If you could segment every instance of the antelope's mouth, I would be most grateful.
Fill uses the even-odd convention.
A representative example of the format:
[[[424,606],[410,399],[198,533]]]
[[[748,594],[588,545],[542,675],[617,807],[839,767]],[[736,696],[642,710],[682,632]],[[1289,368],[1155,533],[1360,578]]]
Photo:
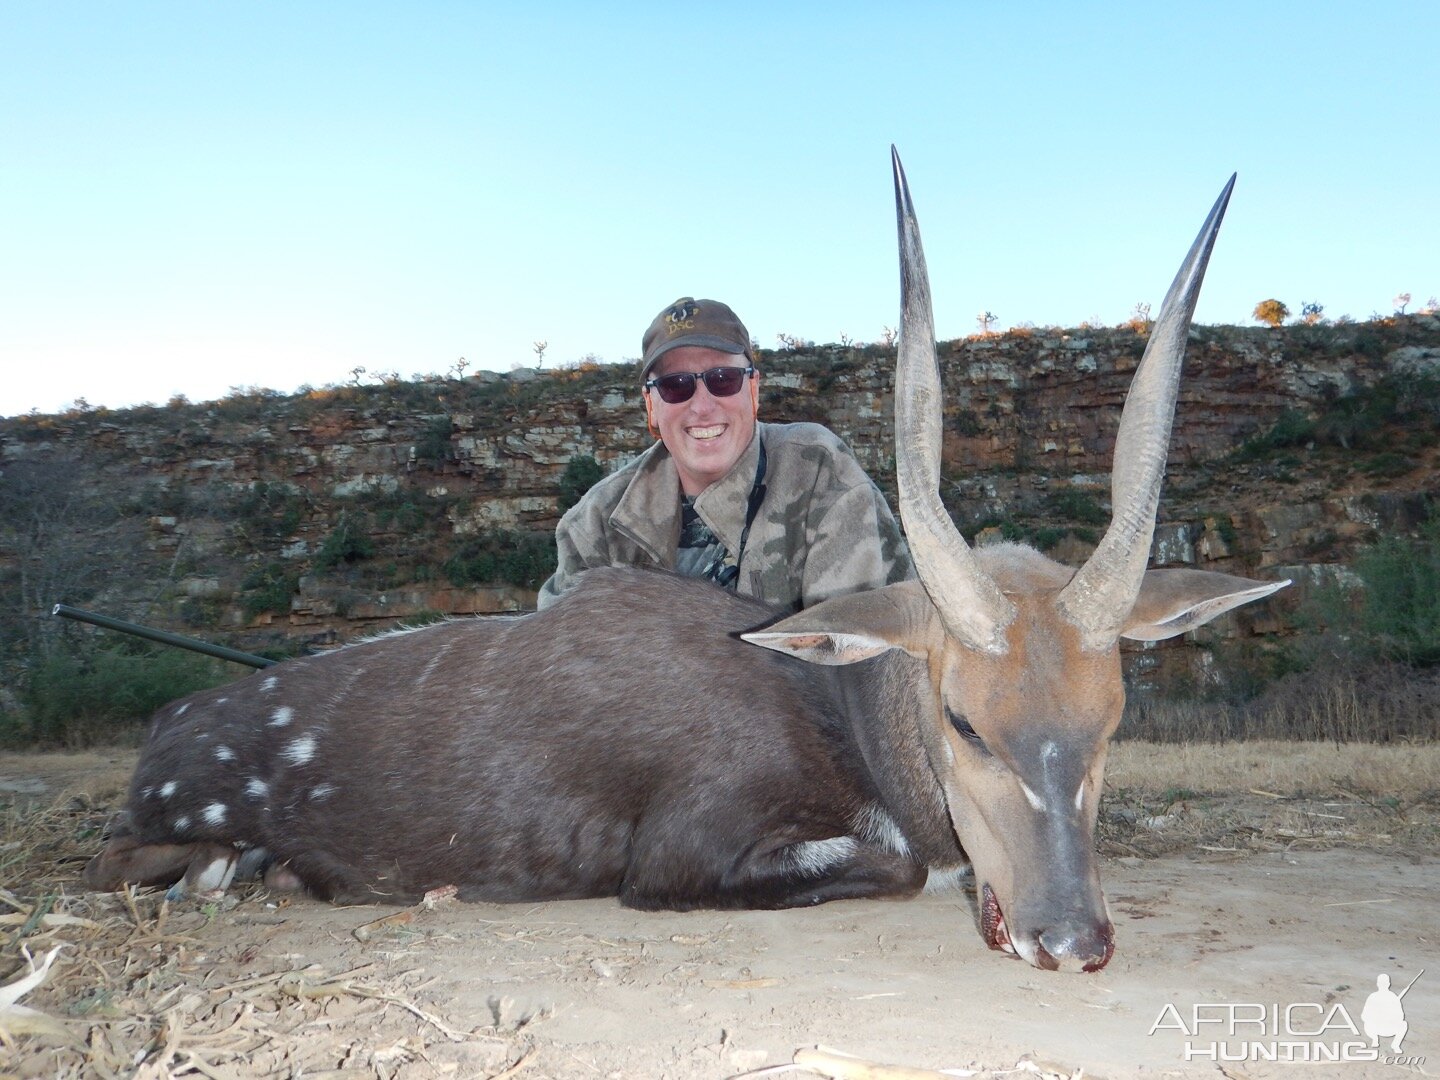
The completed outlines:
[[[1008,931],[1002,911],[993,891],[986,883],[982,888],[982,898],[980,915],[982,935],[991,949],[1004,951],[1013,954],[1017,953]]]

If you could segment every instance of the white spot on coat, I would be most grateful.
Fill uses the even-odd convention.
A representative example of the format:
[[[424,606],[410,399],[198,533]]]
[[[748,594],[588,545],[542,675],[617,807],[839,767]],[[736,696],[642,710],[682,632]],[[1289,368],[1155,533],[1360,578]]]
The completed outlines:
[[[179,832],[190,828],[191,820],[188,815],[181,815],[174,819],[173,828]]]
[[[245,789],[245,794],[253,798],[263,798],[268,794],[269,788],[266,782],[258,778],[252,778],[247,783]]]
[[[316,741],[313,735],[306,734],[297,738],[287,745],[280,755],[293,765],[297,766],[304,765],[312,759],[315,753]]]
[[[334,785],[327,783],[322,783],[312,788],[310,792],[310,799],[313,801],[320,801],[325,799],[334,794],[337,789]]]
[[[266,692],[273,691],[278,684],[278,676],[268,676],[261,682],[261,691]]]
[[[234,760],[235,754],[232,749],[225,745],[221,745],[216,747],[214,754],[217,760],[224,761],[229,761]]]
[[[153,794],[155,790],[153,786],[147,786],[142,789],[140,793],[142,798],[149,798]]]
[[[190,708],[190,703],[187,702],[180,705],[176,710],[174,715],[177,717],[181,716]]]
[[[219,826],[225,823],[228,813],[228,809],[224,803],[214,802],[205,807],[203,814],[205,821],[212,826]]]
[[[1077,791],[1074,805],[1077,812],[1083,808],[1086,784],[1082,781]]]
[[[167,782],[159,788],[159,794],[161,798],[168,799],[174,794],[177,788],[177,782],[173,780]]]
[[[269,726],[278,727],[283,727],[288,725],[292,722],[294,714],[293,708],[286,706],[282,706],[275,709],[269,722]]]

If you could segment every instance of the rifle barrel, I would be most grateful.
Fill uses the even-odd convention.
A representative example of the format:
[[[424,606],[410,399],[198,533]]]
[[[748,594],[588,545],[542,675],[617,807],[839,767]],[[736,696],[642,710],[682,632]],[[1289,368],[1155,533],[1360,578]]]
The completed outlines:
[[[277,661],[192,638],[160,630],[63,604],[54,604],[52,614],[168,645],[196,652],[259,669],[273,666]]]

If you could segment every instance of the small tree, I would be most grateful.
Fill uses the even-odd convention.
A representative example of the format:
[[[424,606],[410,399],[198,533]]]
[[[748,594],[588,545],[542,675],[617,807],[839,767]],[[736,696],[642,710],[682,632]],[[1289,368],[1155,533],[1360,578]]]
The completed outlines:
[[[992,328],[998,317],[988,310],[984,310],[977,314],[976,319],[977,325],[981,334],[987,336],[992,333]]]
[[[592,455],[577,455],[568,461],[559,482],[558,508],[563,513],[575,505],[588,490],[605,475],[605,470]]]
[[[1263,300],[1257,304],[1252,313],[1254,319],[1273,328],[1278,328],[1290,314],[1288,307],[1281,301],[1272,298]]]
[[[548,340],[539,340],[532,343],[532,349],[536,355],[537,361],[536,365],[537,371],[543,367],[544,355],[548,347]]]
[[[1323,321],[1324,306],[1317,302],[1302,302],[1301,319],[1305,325],[1313,326]]]
[[[1405,315],[1405,309],[1410,303],[1412,299],[1411,293],[1407,292],[1401,292],[1393,300],[1396,315]]]
[[[317,568],[327,569],[369,558],[374,554],[374,546],[365,530],[363,515],[342,511],[334,530],[327,536],[316,553],[314,561]]]

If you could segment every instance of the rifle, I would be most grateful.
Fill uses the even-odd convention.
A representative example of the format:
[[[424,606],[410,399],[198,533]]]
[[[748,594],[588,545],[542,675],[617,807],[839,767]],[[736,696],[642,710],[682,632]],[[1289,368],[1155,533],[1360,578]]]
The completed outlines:
[[[54,604],[52,615],[63,617],[200,653],[228,661],[260,669],[275,665],[277,661],[206,642],[62,604]]]

